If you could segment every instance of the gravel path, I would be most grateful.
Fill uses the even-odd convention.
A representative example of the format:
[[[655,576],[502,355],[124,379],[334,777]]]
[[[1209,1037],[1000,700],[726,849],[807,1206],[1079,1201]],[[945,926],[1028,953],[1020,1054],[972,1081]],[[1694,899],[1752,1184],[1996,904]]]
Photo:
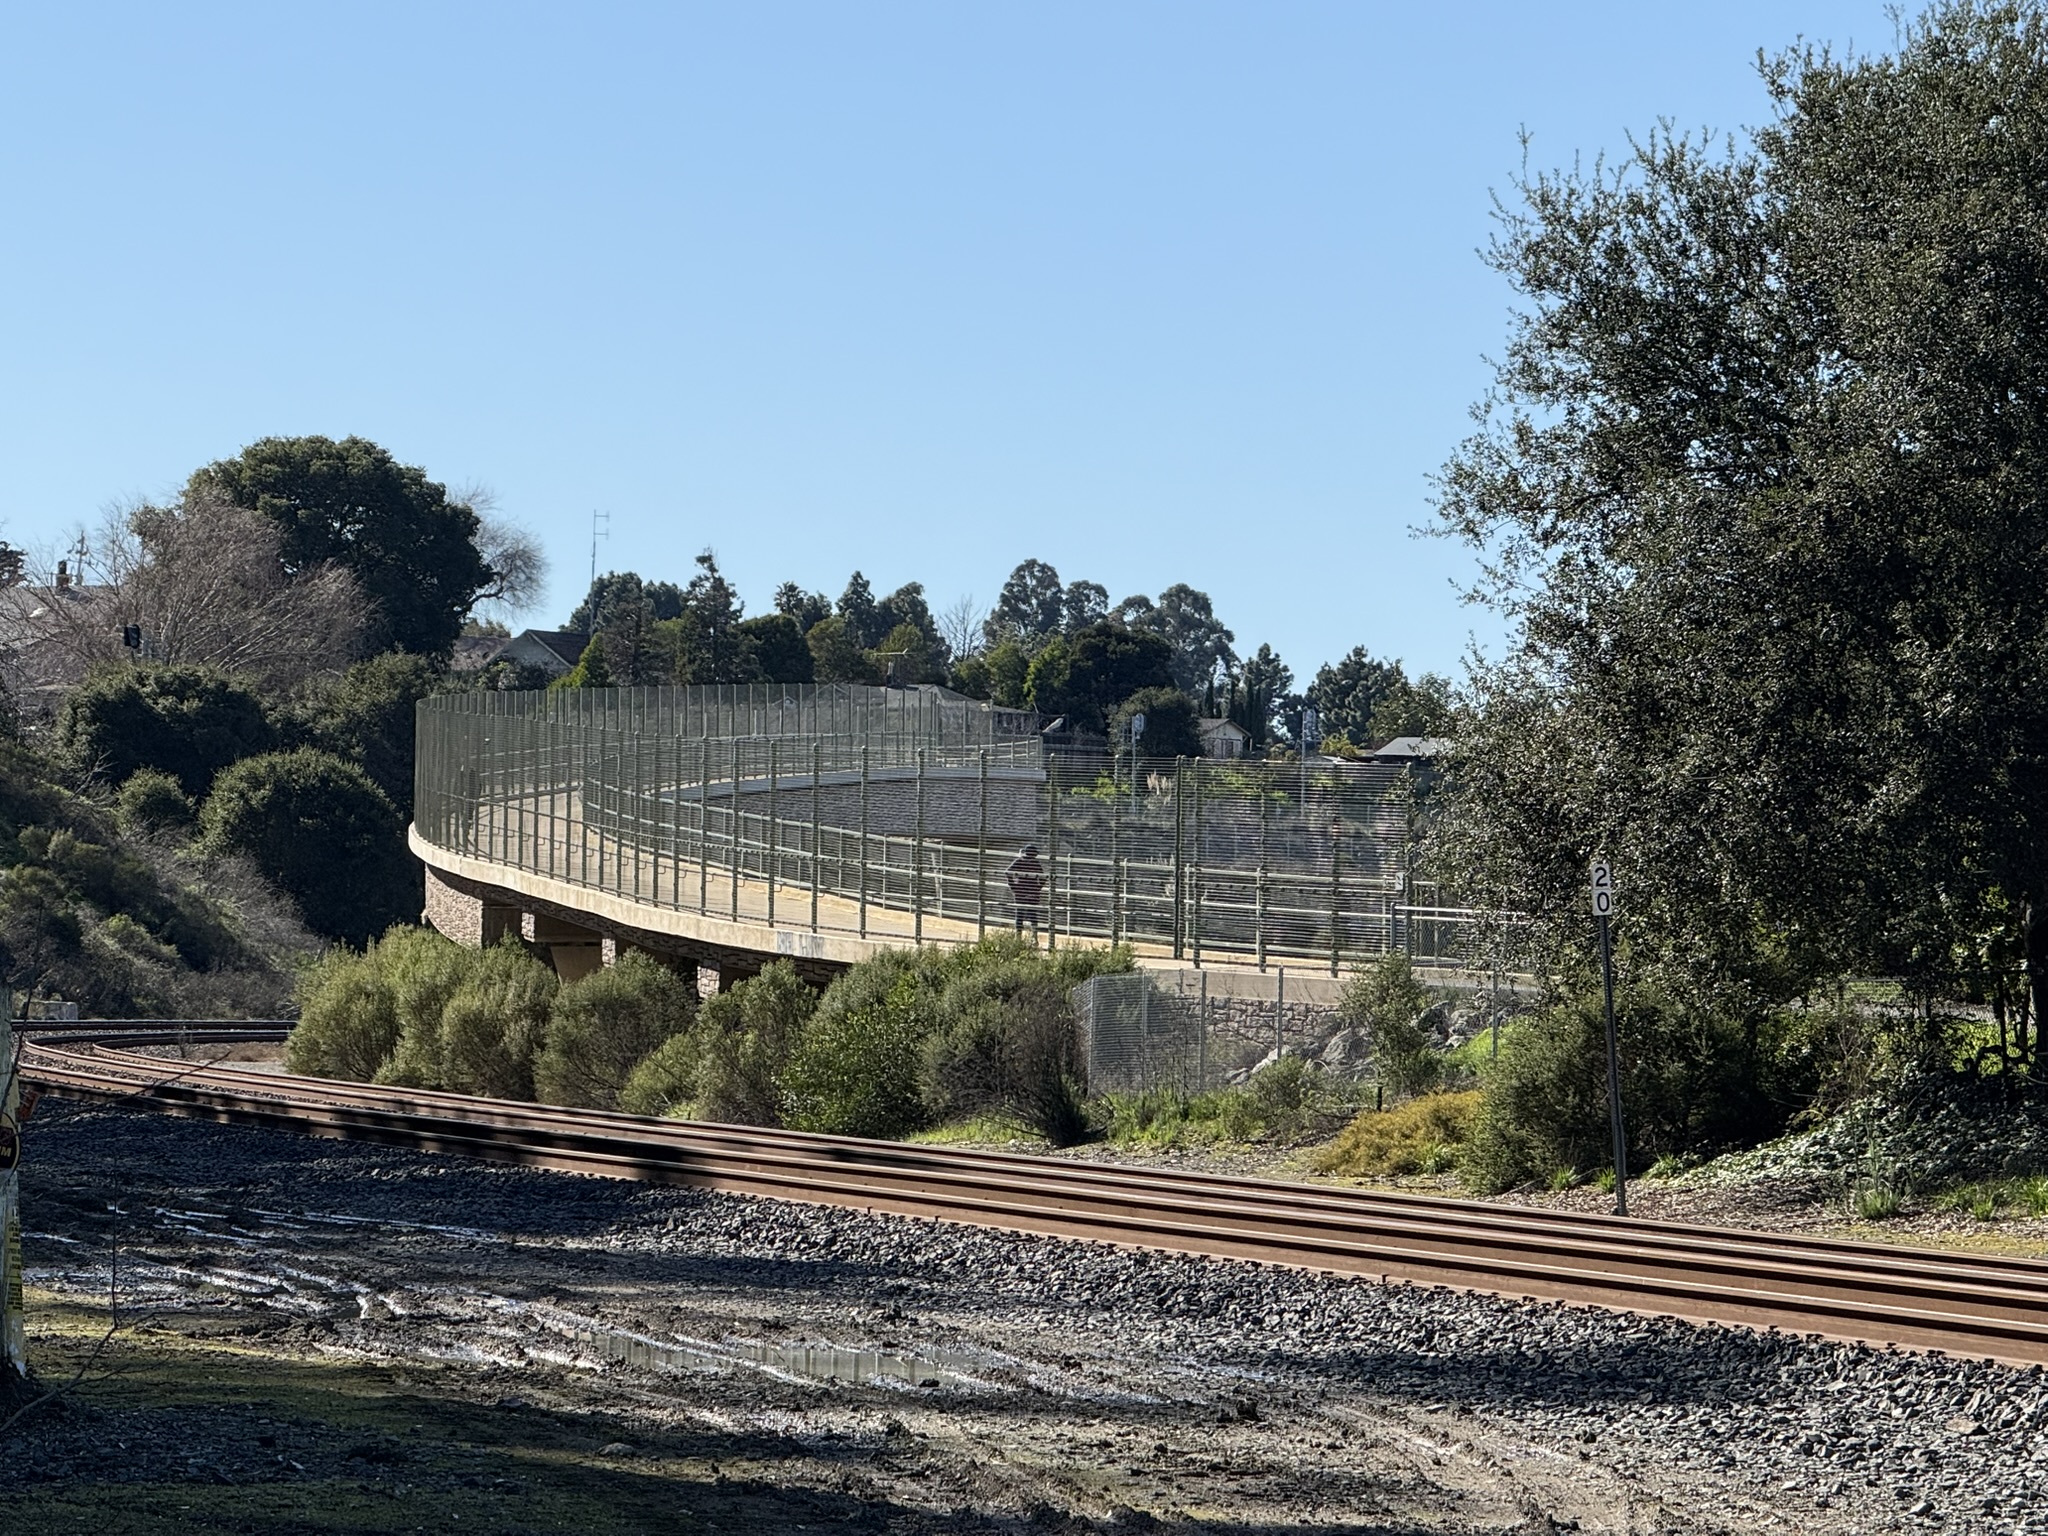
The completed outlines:
[[[494,1166],[108,1110],[69,1114],[52,1102],[31,1122],[24,1200],[30,1284],[82,1302],[106,1295],[109,1246],[119,1235],[122,1292],[130,1307],[212,1318],[267,1350],[425,1369],[483,1401],[589,1421],[619,1455],[694,1456],[830,1519],[894,1530],[1182,1529],[1238,1533],[1598,1531],[1607,1532],[2048,1532],[2048,1379],[2031,1372],[1527,1303]],[[86,1480],[112,1474],[31,1419],[32,1455],[0,1455],[0,1491],[40,1476]],[[720,1529],[789,1529],[791,1510],[766,1494]]]

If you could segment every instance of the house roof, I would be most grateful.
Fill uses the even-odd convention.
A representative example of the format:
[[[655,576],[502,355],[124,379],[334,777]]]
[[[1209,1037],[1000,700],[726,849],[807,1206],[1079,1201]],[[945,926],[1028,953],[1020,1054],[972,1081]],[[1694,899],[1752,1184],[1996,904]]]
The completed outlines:
[[[575,666],[589,642],[589,635],[581,631],[527,629],[503,642],[490,658],[541,666],[550,670],[567,671]]]
[[[490,663],[507,642],[506,638],[488,635],[461,636],[454,642],[450,658],[450,671],[461,673],[478,671]]]
[[[1392,739],[1374,750],[1369,756],[1376,759],[1409,760],[1434,757],[1449,749],[1451,745],[1449,738],[1433,737],[1405,736]]]
[[[1242,726],[1236,722],[1227,718],[1204,717],[1197,720],[1196,724],[1199,735],[1205,739],[1218,736],[1233,735],[1249,741],[1249,732]]]

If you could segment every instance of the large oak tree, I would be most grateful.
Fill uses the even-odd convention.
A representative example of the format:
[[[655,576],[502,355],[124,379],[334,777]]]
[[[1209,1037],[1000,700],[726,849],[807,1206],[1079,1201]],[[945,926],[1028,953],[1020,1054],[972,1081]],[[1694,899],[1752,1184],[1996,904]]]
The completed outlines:
[[[268,517],[280,530],[284,565],[292,575],[330,562],[350,572],[374,609],[384,646],[426,654],[448,652],[471,608],[481,599],[512,595],[507,583],[523,588],[537,574],[538,558],[522,541],[513,540],[495,561],[485,553],[492,533],[473,504],[364,438],[268,437],[193,474],[188,496],[215,496]]]
[[[1479,680],[1478,709],[1453,764],[1454,800],[1436,854],[1472,890],[1524,902],[1558,953],[1584,935],[1584,860],[1597,847],[1619,863],[1631,955],[1735,1001],[1768,999],[1842,970],[1917,975],[1933,987],[1963,969],[2004,966],[2037,1020],[2048,1002],[2048,22],[2038,4],[1946,3],[1907,25],[1890,55],[1850,58],[1805,48],[1765,64],[1775,118],[1740,143],[1652,134],[1623,162],[1528,179],[1504,214],[1492,259],[1526,300],[1473,435],[1443,473],[1442,523],[1488,555],[1482,594],[1520,622],[1520,650]]]

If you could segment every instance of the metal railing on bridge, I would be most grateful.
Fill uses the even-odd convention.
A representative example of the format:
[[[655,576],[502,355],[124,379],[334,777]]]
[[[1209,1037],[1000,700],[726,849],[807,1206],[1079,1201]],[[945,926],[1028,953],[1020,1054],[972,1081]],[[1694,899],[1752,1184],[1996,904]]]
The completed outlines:
[[[1432,964],[1455,964],[1471,914],[1434,905],[1409,880],[1415,810],[1412,780],[1404,769],[1370,764],[1179,760],[1137,765],[1048,759],[1031,717],[935,690],[759,685],[752,688],[592,690],[442,696],[420,705],[415,825],[433,845],[659,908],[913,942],[968,941],[991,930],[1036,925],[1053,945],[1068,939],[1121,941],[1191,960],[1343,964],[1398,949]],[[1036,903],[1018,899],[1009,874],[1024,845],[1036,845],[1042,885]]]

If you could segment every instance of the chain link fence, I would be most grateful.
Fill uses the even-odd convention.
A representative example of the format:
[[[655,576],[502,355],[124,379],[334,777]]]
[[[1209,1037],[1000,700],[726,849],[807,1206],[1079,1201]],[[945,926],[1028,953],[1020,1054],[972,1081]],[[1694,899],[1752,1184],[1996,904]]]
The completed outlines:
[[[420,704],[415,804],[419,836],[447,850],[654,906],[754,922],[928,942],[963,942],[1012,926],[1041,934],[1049,946],[1072,940],[1123,942],[1200,965],[1209,959],[1315,967],[1328,973],[1393,950],[1431,966],[1459,965],[1474,914],[1443,907],[1409,878],[1417,800],[1409,770],[1385,765],[1177,760],[1118,764],[1047,757],[1034,717],[934,689],[758,685],[732,688],[574,690],[441,696]]]
[[[1074,990],[1073,1002],[1088,1090],[1095,1093],[1169,1090],[1191,1096],[1242,1081],[1256,1068],[1285,1054],[1317,1054],[1341,1032],[1331,998],[1304,995],[1299,976],[1293,998],[1288,995],[1288,972],[1278,968],[1268,976],[1220,975],[1204,971],[1138,972],[1097,976]],[[1364,1051],[1339,1050],[1324,1065],[1350,1076],[1359,1075],[1367,1065]]]

